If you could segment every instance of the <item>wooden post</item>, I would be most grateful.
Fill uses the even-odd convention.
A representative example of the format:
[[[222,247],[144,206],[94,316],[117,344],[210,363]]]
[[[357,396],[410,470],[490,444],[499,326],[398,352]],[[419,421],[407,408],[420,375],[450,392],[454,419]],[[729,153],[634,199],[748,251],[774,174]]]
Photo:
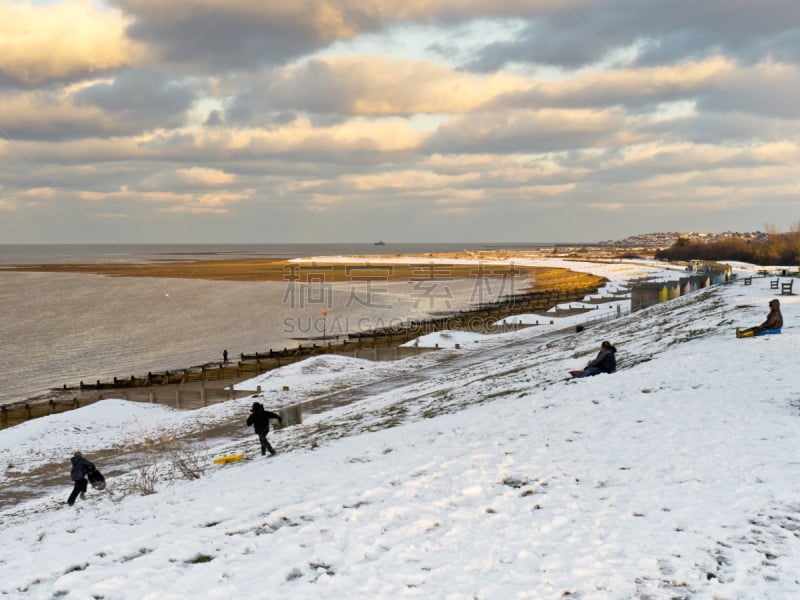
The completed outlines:
[[[302,411],[301,406],[298,404],[293,407],[294,408],[294,412],[295,424],[302,424]]]
[[[202,382],[200,390],[200,394],[201,402],[204,407],[208,405],[207,402],[206,391],[204,382],[203,384]]]
[[[0,425],[1,423],[3,428],[8,426],[8,411],[7,407],[3,405],[0,409]]]
[[[175,396],[175,405],[176,409],[181,407],[181,391],[180,389],[176,389]]]
[[[53,399],[50,399],[48,403],[49,405],[50,413],[48,414],[53,414],[55,411],[55,403]]]
[[[151,389],[148,393],[148,400],[151,404],[155,402],[154,392]]]

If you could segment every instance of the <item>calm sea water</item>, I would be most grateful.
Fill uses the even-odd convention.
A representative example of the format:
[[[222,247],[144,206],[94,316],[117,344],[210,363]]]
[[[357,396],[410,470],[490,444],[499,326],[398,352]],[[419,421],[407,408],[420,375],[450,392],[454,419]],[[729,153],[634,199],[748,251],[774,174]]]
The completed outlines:
[[[492,248],[532,248],[545,246],[541,244],[520,244],[456,243],[447,244],[389,243],[382,245],[358,243],[354,244],[145,244],[115,245],[96,244],[82,245],[0,245],[0,264],[65,263],[113,263],[185,260],[199,258],[288,258],[316,256],[398,254],[402,255],[447,252],[463,250],[480,250]]]
[[[466,308],[474,301],[487,301],[509,290],[477,288],[473,281],[432,281],[423,289],[411,282],[344,283],[294,287],[285,282],[226,282],[176,279],[107,277],[81,274],[0,272],[0,404],[38,396],[50,388],[115,377],[123,378],[166,369],[174,370],[220,360],[225,348],[233,359],[240,354],[295,346],[310,337],[343,335],[438,312]],[[354,254],[412,254],[486,248],[490,245],[398,244],[309,245],[241,244],[237,245],[141,245],[119,246],[0,245],[0,264],[80,262],[131,262],[233,257],[290,257]]]

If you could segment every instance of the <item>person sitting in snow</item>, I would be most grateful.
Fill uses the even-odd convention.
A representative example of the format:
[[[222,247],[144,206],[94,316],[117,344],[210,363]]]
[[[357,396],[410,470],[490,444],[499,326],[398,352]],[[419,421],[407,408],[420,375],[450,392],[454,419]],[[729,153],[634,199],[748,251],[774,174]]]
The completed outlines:
[[[67,501],[68,505],[72,506],[79,495],[81,499],[85,499],[85,494],[87,490],[88,482],[86,478],[90,471],[95,470],[95,465],[83,457],[81,452],[76,451],[71,459],[72,468],[71,469],[71,478],[74,483],[73,489]]]
[[[269,419],[276,419],[282,423],[282,419],[279,414],[265,410],[262,404],[254,402],[251,409],[251,413],[247,420],[247,425],[253,425],[255,433],[257,434],[261,445],[261,452],[262,456],[266,455],[266,451],[269,450],[270,454],[275,456],[276,452],[267,440],[267,435],[269,431]]]
[[[591,361],[587,365],[583,370],[571,371],[570,374],[574,377],[579,378],[597,375],[601,373],[614,373],[616,370],[616,355],[617,350],[609,341],[603,341],[598,355]]]
[[[736,332],[737,338],[754,336],[768,330],[775,330],[780,331],[783,324],[782,314],[780,310],[780,303],[778,299],[773,299],[768,302],[770,310],[765,321],[761,324],[757,326],[745,329],[736,328]]]

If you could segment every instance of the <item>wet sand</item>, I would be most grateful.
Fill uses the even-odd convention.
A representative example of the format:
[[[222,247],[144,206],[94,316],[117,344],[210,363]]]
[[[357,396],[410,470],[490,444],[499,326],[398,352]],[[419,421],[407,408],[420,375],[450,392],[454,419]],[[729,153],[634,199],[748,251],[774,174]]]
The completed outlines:
[[[475,264],[457,264],[435,263],[419,264],[388,261],[379,257],[365,257],[369,262],[354,258],[352,262],[294,261],[287,259],[235,259],[192,260],[163,263],[77,263],[33,264],[2,266],[0,270],[13,271],[92,274],[117,277],[144,277],[198,279],[225,281],[292,281],[303,282],[400,281],[460,279],[472,279],[480,277],[500,277],[510,275],[528,275],[540,272],[542,268],[501,265],[489,263]]]

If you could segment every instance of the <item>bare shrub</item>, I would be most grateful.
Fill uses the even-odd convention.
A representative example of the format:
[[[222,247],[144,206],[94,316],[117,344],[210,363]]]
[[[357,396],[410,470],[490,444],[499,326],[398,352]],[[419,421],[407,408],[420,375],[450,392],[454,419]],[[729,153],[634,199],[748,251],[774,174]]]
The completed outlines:
[[[130,433],[125,436],[124,446],[129,452],[131,459],[131,473],[118,490],[124,495],[134,494],[143,496],[156,493],[156,484],[159,479],[159,472],[161,468],[162,459],[159,450],[159,442],[157,437],[146,431],[140,426],[136,433]]]
[[[192,447],[174,433],[163,427],[148,431],[140,425],[135,433],[125,435],[123,445],[130,455],[131,467],[130,475],[117,486],[117,490],[123,497],[132,494],[143,496],[156,493],[156,484],[161,481],[169,482],[179,478],[198,479],[204,475],[208,460],[206,447],[199,450]]]
[[[175,434],[160,427],[159,432],[160,442],[166,457],[167,462],[172,472],[171,479],[175,479],[178,475],[191,480],[200,478],[204,475],[208,461],[208,451],[204,444],[202,451],[191,447],[184,441],[178,438]]]

